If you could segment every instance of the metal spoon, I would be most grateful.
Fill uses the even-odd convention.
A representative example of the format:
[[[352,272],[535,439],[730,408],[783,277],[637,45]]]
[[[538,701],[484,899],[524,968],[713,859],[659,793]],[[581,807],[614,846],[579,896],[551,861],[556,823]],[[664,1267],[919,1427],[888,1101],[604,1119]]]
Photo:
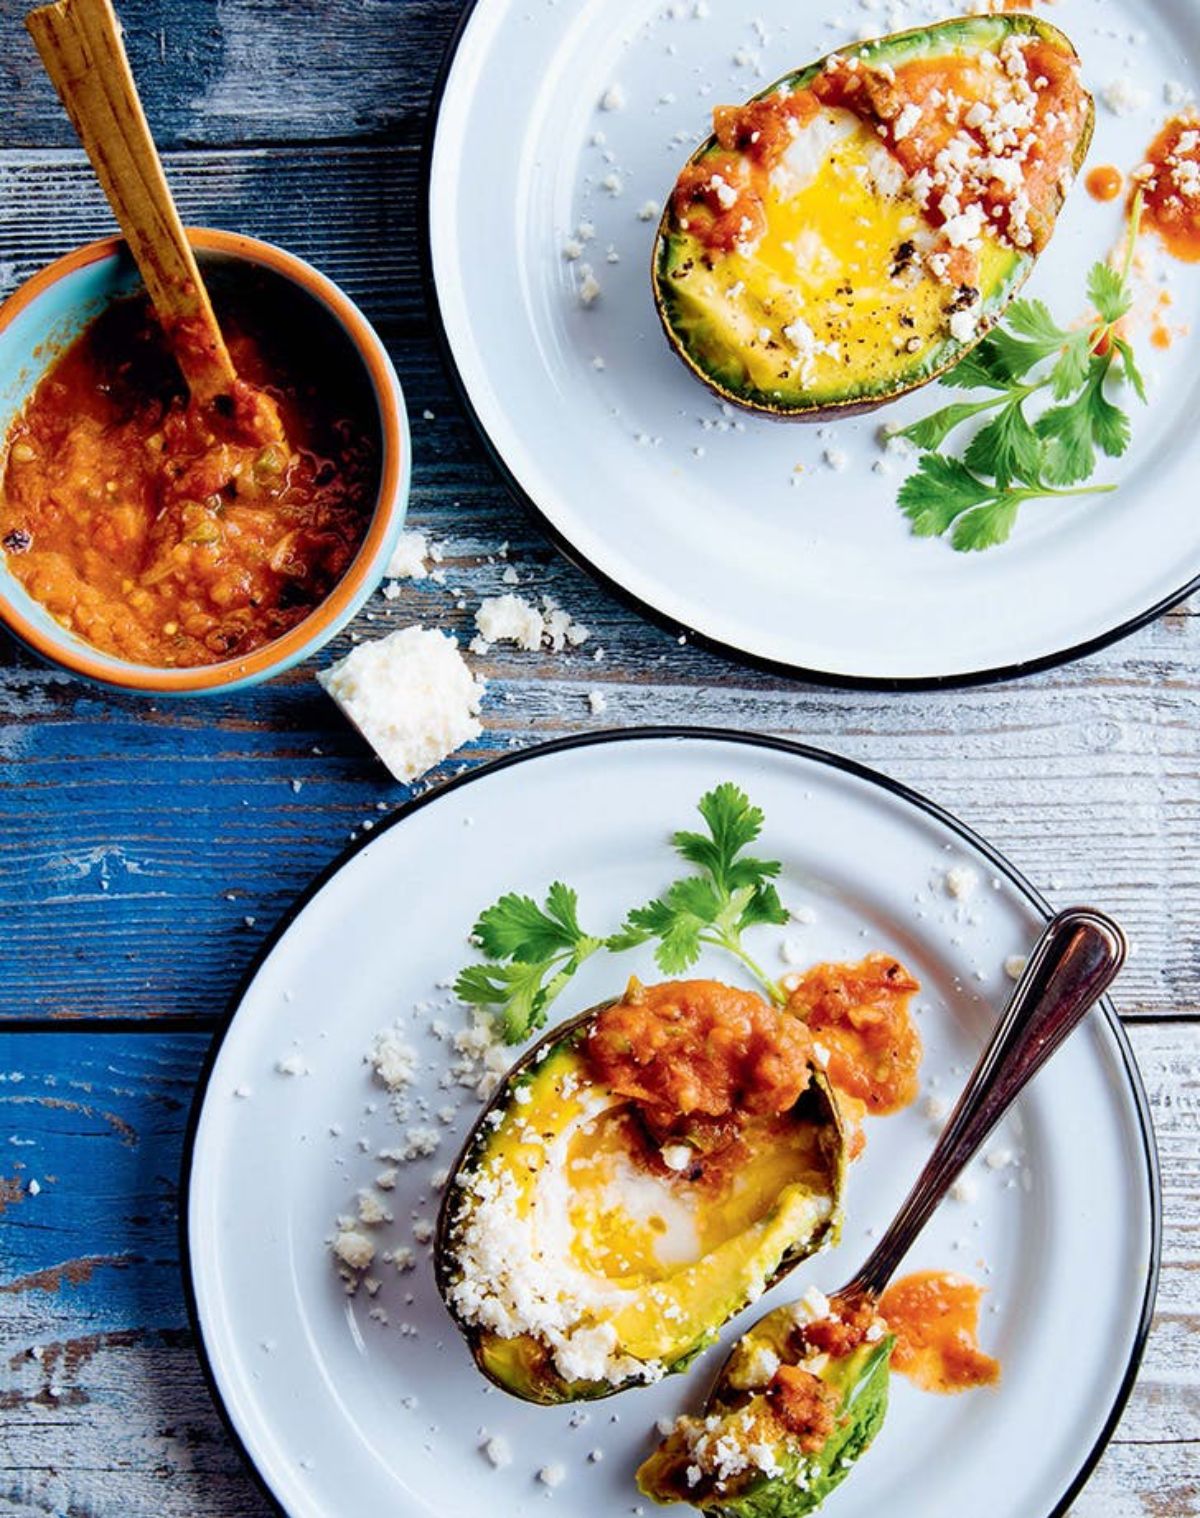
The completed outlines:
[[[845,1300],[877,1299],[937,1206],[1022,1090],[1081,1021],[1114,980],[1126,958],[1127,944],[1122,928],[1104,914],[1091,908],[1073,908],[1060,913],[1049,923],[1032,952],[1010,1000],[953,1111],[929,1159],[888,1229],[864,1264],[836,1296]],[[763,1316],[739,1339],[722,1366],[704,1407],[704,1415],[727,1412],[748,1400],[747,1388],[735,1386],[729,1375],[740,1345],[752,1335],[782,1344],[795,1321],[792,1307],[785,1306]],[[686,1492],[671,1495],[687,1501]]]

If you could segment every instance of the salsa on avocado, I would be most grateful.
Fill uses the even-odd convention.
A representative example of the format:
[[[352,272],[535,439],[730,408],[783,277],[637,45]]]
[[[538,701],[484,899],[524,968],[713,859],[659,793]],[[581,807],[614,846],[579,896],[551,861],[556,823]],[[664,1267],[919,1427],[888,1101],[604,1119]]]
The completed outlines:
[[[233,394],[203,408],[190,401],[171,350],[145,296],[124,298],[108,306],[52,365],[10,429],[0,491],[0,542],[13,575],[58,621],[107,654],[161,668],[206,665],[242,655],[281,636],[308,616],[343,576],[366,534],[380,470],[370,399],[336,344],[323,338],[283,294],[257,286],[213,291],[239,379]]]

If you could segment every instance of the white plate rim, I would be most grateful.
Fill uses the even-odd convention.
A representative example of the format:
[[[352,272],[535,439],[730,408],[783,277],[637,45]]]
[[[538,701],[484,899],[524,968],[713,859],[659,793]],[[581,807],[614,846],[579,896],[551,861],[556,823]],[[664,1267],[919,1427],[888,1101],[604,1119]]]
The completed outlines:
[[[940,804],[878,770],[819,747],[777,736],[708,726],[650,725],[573,734],[500,756],[402,804],[371,833],[346,846],[290,904],[258,950],[231,997],[225,1015],[215,1033],[198,1076],[185,1130],[180,1169],[178,1224],[180,1267],[187,1316],[204,1381],[230,1440],[259,1489],[278,1514],[291,1518],[255,1459],[223,1395],[209,1351],[195,1287],[189,1220],[196,1140],[213,1073],[225,1040],[256,977],[304,909],[358,854],[381,835],[444,796],[506,769],[574,750],[626,742],[666,740],[728,743],[771,751],[828,767],[871,784],[893,799],[920,810],[980,852],[1048,923],[1055,911],[1023,874],[999,851]],[[1162,1252],[1162,1187],[1157,1145],[1147,1096],[1129,1039],[1109,996],[1098,1004],[1120,1056],[1139,1125],[1149,1196],[1149,1265],[1136,1332],[1114,1402],[1095,1440],[1066,1489],[1044,1518],[1065,1518],[1107,1448],[1136,1382],[1155,1307]]]
[[[1150,607],[1084,640],[1033,658],[951,673],[902,676],[834,671],[769,657],[700,630],[659,609],[599,566],[579,549],[517,478],[477,411],[454,351],[438,290],[435,267],[432,214],[434,157],[442,110],[459,50],[482,0],[466,0],[448,41],[431,95],[423,144],[419,209],[419,253],[423,288],[438,350],[455,395],[476,436],[506,488],[558,551],[621,603],[652,624],[699,647],[757,670],[834,688],[885,691],[964,689],[1026,677],[1083,659],[1139,631],[1200,590],[1200,567],[1180,588],[1156,600]]]

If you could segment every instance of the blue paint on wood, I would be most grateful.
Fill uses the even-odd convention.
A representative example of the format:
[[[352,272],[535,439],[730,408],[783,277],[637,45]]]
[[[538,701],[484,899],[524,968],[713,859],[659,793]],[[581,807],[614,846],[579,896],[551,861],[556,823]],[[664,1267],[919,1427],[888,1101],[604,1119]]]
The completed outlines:
[[[176,1216],[181,1148],[191,1098],[209,1040],[205,1035],[97,1035],[83,1031],[0,1035],[0,1320],[37,1324],[36,1340],[129,1329],[180,1329],[186,1324],[178,1266]]]

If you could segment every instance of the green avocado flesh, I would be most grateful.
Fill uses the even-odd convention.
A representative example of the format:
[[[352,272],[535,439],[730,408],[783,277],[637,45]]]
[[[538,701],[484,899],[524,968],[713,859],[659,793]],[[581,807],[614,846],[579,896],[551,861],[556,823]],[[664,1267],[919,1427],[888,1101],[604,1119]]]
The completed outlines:
[[[688,1502],[713,1518],[800,1518],[818,1509],[830,1492],[844,1480],[855,1461],[866,1451],[884,1422],[888,1404],[889,1362],[894,1339],[887,1335],[876,1343],[865,1344],[841,1359],[832,1360],[817,1374],[842,1397],[834,1432],[816,1452],[806,1454],[790,1443],[773,1447],[779,1469],[769,1475],[756,1468],[730,1477],[721,1491],[709,1481],[693,1484],[687,1480],[692,1458],[678,1433],[671,1434],[638,1471],[638,1485],[643,1494],[662,1504]],[[731,1410],[734,1416],[757,1399],[744,1395]],[[730,1404],[712,1410],[731,1415]]]
[[[724,399],[764,413],[813,420],[881,405],[935,379],[959,361],[994,324],[1031,271],[1090,143],[1094,111],[1090,95],[1078,90],[1055,161],[1063,170],[1044,188],[1037,209],[977,225],[942,207],[945,175],[960,172],[943,159],[929,190],[896,155],[916,151],[914,132],[948,132],[963,153],[983,154],[979,135],[1018,197],[1026,193],[1020,154],[1034,151],[1013,126],[1010,147],[998,133],[999,112],[1018,108],[1002,98],[1011,89],[1035,90],[1037,75],[1012,83],[1007,65],[1015,48],[1048,48],[1070,73],[1078,59],[1063,33],[1029,14],[1005,13],[963,18],[850,46],[776,82],[753,101],[798,96],[812,102],[811,87],[831,67],[873,80],[872,107],[859,110],[823,97],[793,120],[782,156],[764,180],[744,147],[723,148],[714,136],[703,143],[683,173],[700,168],[698,199],[681,208],[669,202],[660,225],[653,258],[656,303],[669,343],[694,373]],[[715,246],[707,240],[714,219],[727,214],[746,230],[746,240]],[[763,219],[756,228],[742,213],[734,183],[744,171]],[[929,88],[933,73],[977,90],[974,100]],[[918,103],[904,101],[913,90],[926,91]],[[871,113],[898,111],[884,124]],[[971,105],[986,113],[980,128]]]
[[[824,1075],[814,1069],[809,1086],[789,1112],[773,1120],[736,1169],[717,1183],[694,1165],[681,1173],[655,1161],[648,1166],[632,1105],[592,1078],[585,1048],[593,1013],[549,1035],[507,1075],[471,1135],[446,1190],[434,1256],[439,1288],[484,1375],[518,1398],[544,1404],[591,1399],[683,1370],[725,1323],[793,1265],[837,1235],[844,1170],[844,1146],[840,1120]]]

